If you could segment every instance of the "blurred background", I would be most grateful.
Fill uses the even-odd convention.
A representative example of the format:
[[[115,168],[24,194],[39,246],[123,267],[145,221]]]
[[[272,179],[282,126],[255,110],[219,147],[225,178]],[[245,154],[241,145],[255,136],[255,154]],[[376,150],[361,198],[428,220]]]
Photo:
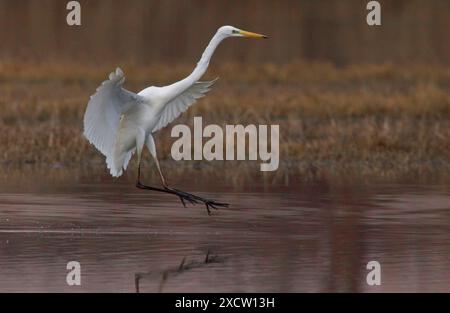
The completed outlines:
[[[249,42],[231,41],[221,47],[214,59],[223,61],[264,62],[288,63],[299,59],[330,62],[337,65],[357,63],[396,63],[449,64],[450,60],[450,2],[446,0],[382,0],[382,27],[369,27],[366,23],[366,0],[348,0],[344,1],[328,0],[315,1],[303,0],[287,0],[281,1],[259,0],[236,1],[222,0],[211,1],[201,0],[136,0],[124,1],[102,0],[81,0],[82,14],[82,27],[71,27],[66,24],[66,1],[56,0],[22,0],[16,1],[0,0],[0,36],[2,43],[0,54],[1,58],[21,58],[37,60],[45,60],[57,58],[73,58],[87,62],[111,62],[148,64],[154,62],[193,62],[197,60],[206,44],[217,28],[223,25],[230,25],[270,35],[270,44],[262,46]]]
[[[450,2],[445,0],[381,0],[381,26],[367,26],[367,0],[206,1],[202,0],[131,1],[81,0],[81,26],[67,26],[67,1],[55,0],[0,0],[0,105],[6,108],[0,114],[0,124],[4,130],[0,135],[0,161],[7,166],[28,164],[78,168],[93,164],[103,172],[103,157],[82,137],[82,118],[89,97],[113,69],[120,65],[128,79],[124,87],[136,92],[151,85],[166,85],[183,78],[191,72],[217,27],[227,24],[269,35],[269,40],[228,39],[217,49],[204,79],[221,78],[211,93],[179,118],[176,122],[191,124],[193,116],[202,115],[206,124],[281,124],[281,169],[289,168],[288,173],[307,179],[328,176],[340,177],[351,168],[355,174],[388,177],[425,177],[432,173],[447,177],[450,170],[450,38]],[[157,136],[161,158],[170,160],[170,127]],[[257,162],[223,162],[233,168],[248,169]],[[213,171],[221,162],[209,162]],[[189,167],[196,162],[178,162]],[[279,170],[274,176],[284,179]]]
[[[367,26],[367,0],[245,0],[177,0],[143,1],[81,0],[81,26],[67,26],[66,0],[0,0],[0,291],[135,291],[134,279],[137,272],[163,273],[184,261],[203,260],[208,250],[225,259],[224,263],[207,265],[168,279],[163,291],[232,291],[236,292],[349,291],[450,291],[450,207],[450,0],[380,0],[382,26]],[[210,93],[172,123],[192,124],[194,116],[203,116],[203,124],[280,124],[280,167],[276,172],[259,172],[259,161],[172,161],[170,126],[157,133],[156,140],[161,166],[172,186],[232,205],[208,216],[203,206],[182,207],[178,198],[135,189],[136,165],[134,159],[123,176],[113,180],[105,166],[104,158],[83,136],[83,115],[90,96],[118,65],[126,72],[125,88],[136,92],[151,85],[166,85],[189,75],[216,29],[226,24],[271,36],[269,40],[227,39],[218,49],[203,80],[221,77]],[[79,260],[82,265],[82,287],[68,287],[65,282],[67,260]],[[366,284],[366,263],[374,259],[382,263],[382,286],[371,287]],[[160,183],[148,153],[144,153],[143,181],[151,186]],[[159,278],[142,280],[142,292],[158,290]]]

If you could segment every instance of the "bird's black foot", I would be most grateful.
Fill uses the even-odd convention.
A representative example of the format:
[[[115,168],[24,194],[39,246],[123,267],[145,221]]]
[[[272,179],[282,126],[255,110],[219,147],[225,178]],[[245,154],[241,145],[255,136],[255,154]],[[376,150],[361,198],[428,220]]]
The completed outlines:
[[[218,202],[216,201],[211,199],[203,198],[199,196],[195,195],[176,189],[168,187],[165,187],[165,189],[178,196],[180,199],[184,207],[186,207],[186,201],[192,204],[205,204],[208,215],[211,215],[211,209],[219,210],[219,207],[227,207],[230,205],[227,203]]]
[[[186,207],[186,202],[193,204],[204,204],[209,215],[211,215],[211,208],[216,210],[220,207],[228,207],[230,204],[218,202],[214,200],[203,198],[186,192],[176,189],[168,187],[164,187],[164,189],[144,185],[138,181],[136,184],[136,187],[142,189],[163,192],[175,195],[179,197],[184,207]]]

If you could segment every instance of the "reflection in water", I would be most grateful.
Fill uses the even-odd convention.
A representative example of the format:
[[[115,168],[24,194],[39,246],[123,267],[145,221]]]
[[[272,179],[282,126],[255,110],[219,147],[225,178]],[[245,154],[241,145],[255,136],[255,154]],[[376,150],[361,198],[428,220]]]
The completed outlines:
[[[149,278],[154,280],[159,277],[162,277],[159,286],[158,291],[161,292],[165,283],[169,277],[172,277],[186,272],[194,269],[216,263],[220,263],[224,261],[224,259],[216,255],[211,255],[209,250],[205,257],[202,261],[194,260],[186,261],[186,257],[183,258],[179,266],[172,268],[167,269],[160,273],[156,272],[136,273],[135,276],[135,284],[136,292],[139,293],[140,291],[140,281],[144,278]]]
[[[0,188],[0,291],[104,291],[135,292],[135,273],[169,273],[170,279],[163,279],[164,292],[284,292],[337,291],[341,292],[402,291],[450,291],[450,209],[450,194],[447,187],[440,187],[399,185],[362,187],[358,186],[332,186],[325,183],[284,186],[253,186],[245,192],[237,192],[211,183],[191,192],[208,191],[204,196],[212,196],[232,204],[230,208],[215,211],[212,216],[207,216],[201,206],[183,208],[177,199],[136,190],[125,183],[95,183],[72,186],[32,187],[16,193],[14,188]],[[226,258],[226,262],[187,267],[180,275],[171,275],[185,257],[198,265],[205,259],[205,253],[210,250]],[[372,260],[380,261],[382,268],[382,286],[371,287],[366,284],[366,264]],[[66,286],[66,263],[73,260],[81,262],[82,286]],[[159,280],[139,279],[139,291],[156,291]]]

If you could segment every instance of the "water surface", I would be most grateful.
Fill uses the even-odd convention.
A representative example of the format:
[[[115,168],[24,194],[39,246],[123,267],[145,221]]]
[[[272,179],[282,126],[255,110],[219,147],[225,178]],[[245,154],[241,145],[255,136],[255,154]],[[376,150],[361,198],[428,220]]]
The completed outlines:
[[[450,291],[450,192],[447,186],[403,184],[359,186],[334,186],[323,182],[319,183],[267,186],[249,185],[241,190],[211,183],[199,184],[184,182],[184,189],[231,203],[231,208],[214,211],[210,217],[202,206],[183,208],[178,199],[165,194],[157,194],[133,188],[131,182],[90,182],[70,184],[40,184],[39,178],[33,177],[34,184],[11,186],[3,181],[0,190],[0,291],[85,292],[89,291],[136,292],[136,273],[140,273],[139,292],[321,292]],[[371,287],[366,284],[366,263],[372,260],[380,261],[382,268],[382,286]],[[71,287],[66,284],[66,263],[73,260],[81,262],[82,285]],[[193,267],[175,273],[183,259]],[[211,262],[203,263],[208,252]],[[163,272],[169,273],[163,282]]]

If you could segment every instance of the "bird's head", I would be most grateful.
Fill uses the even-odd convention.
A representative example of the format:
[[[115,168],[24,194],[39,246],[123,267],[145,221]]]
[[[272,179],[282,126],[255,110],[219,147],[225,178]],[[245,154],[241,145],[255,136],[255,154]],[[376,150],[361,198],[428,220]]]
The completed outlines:
[[[218,32],[224,36],[227,37],[241,37],[248,38],[263,39],[267,39],[268,37],[264,35],[247,31],[242,30],[232,26],[223,26],[219,28]]]

